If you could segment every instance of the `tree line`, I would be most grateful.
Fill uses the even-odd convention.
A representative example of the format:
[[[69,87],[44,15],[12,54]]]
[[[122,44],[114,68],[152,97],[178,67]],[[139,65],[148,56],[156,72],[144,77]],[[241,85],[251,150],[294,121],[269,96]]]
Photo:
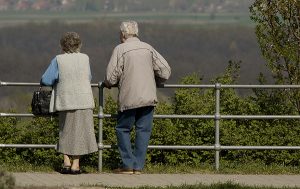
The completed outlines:
[[[2,0],[1,2],[0,12],[11,11],[33,11],[33,10],[37,12],[41,11],[58,12],[72,12],[76,11],[85,12],[143,12],[166,12],[164,11],[173,12],[200,12],[204,13],[219,12],[241,12],[248,11],[248,7],[249,7],[253,0],[242,0],[238,1],[232,0],[163,0],[165,1],[155,0],[150,1],[144,0],[71,0],[40,0],[36,1],[26,0],[18,0],[12,1],[6,0]]]
[[[176,25],[166,22],[156,23],[140,23],[140,39],[149,43],[155,48],[159,50],[168,61],[172,68],[172,75],[169,83],[178,83],[181,78],[193,72],[198,73],[207,84],[214,76],[223,72],[229,60],[242,61],[241,68],[241,75],[239,83],[244,84],[257,83],[259,72],[268,73],[264,61],[261,56],[254,32],[254,28],[250,26],[222,25],[203,25],[181,24]],[[41,75],[45,70],[53,57],[60,53],[59,40],[62,34],[67,31],[76,31],[81,35],[83,42],[82,52],[89,54],[92,71],[92,82],[97,82],[103,80],[105,72],[106,66],[109,60],[113,49],[119,42],[118,35],[120,22],[102,21],[101,20],[90,23],[78,24],[68,24],[56,21],[49,23],[31,23],[20,26],[1,28],[0,31],[0,81],[33,82],[39,82]],[[10,96],[31,93],[33,89],[21,88],[6,88],[2,87],[0,93],[0,97],[5,98],[8,104],[14,104],[13,100],[7,99]],[[31,103],[27,100],[27,104]]]

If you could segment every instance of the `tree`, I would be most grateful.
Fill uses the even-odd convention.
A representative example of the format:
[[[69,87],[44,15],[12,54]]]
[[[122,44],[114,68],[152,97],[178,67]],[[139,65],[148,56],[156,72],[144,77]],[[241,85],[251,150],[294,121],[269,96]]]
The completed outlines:
[[[277,84],[289,84],[296,85],[300,84],[300,0],[256,0],[250,8],[251,18],[253,20],[257,23],[256,28],[256,33],[262,53],[266,60],[268,66],[271,70],[274,78]],[[300,112],[300,95],[299,91],[291,90],[288,94],[290,102],[292,102],[297,111]]]

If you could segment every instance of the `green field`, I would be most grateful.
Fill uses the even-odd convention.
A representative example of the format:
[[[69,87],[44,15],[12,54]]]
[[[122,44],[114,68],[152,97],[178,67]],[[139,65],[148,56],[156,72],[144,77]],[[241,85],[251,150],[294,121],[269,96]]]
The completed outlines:
[[[156,12],[134,13],[105,13],[83,12],[68,12],[62,13],[36,12],[0,12],[0,26],[2,26],[20,23],[35,22],[40,22],[59,21],[73,23],[89,22],[105,20],[106,21],[118,21],[123,20],[132,19],[136,20],[140,22],[166,22],[174,24],[202,24],[228,24],[228,23],[240,25],[251,25],[253,24],[249,17],[249,13],[225,13],[211,14],[203,13],[199,14],[193,13],[170,13]]]

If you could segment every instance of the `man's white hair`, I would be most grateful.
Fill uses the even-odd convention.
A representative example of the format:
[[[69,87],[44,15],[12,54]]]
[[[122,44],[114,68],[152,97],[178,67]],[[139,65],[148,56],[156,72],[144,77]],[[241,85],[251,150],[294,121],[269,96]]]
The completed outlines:
[[[131,37],[134,36],[138,36],[138,25],[136,21],[129,20],[131,21],[125,21],[121,23],[120,28],[121,32],[124,34],[125,38]]]

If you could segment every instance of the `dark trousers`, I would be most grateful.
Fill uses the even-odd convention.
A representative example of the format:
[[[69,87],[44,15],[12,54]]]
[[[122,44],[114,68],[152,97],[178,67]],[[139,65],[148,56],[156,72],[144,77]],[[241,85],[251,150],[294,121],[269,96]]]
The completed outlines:
[[[125,168],[139,170],[143,169],[145,162],[146,155],[148,144],[150,138],[153,122],[153,118],[154,106],[149,106],[133,109],[127,110],[118,113],[116,132],[118,143],[118,148],[121,156],[122,162],[122,168]],[[136,133],[135,138],[134,148],[132,150],[132,145],[130,139],[130,132],[134,124]]]

